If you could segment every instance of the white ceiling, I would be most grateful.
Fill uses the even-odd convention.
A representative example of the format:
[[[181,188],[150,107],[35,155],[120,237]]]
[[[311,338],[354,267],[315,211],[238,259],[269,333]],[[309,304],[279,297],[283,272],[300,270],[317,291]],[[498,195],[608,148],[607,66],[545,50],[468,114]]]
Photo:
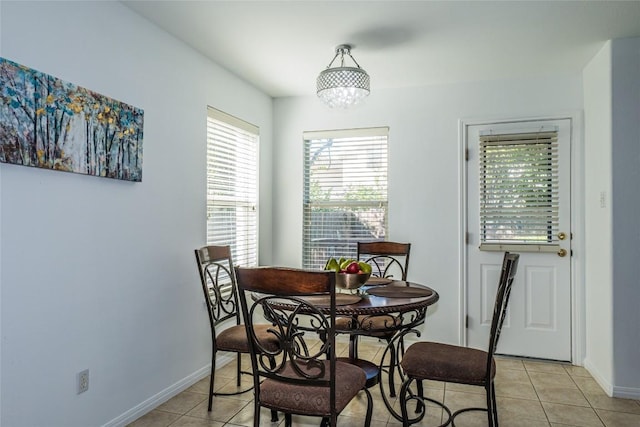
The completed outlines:
[[[353,57],[371,75],[371,89],[407,87],[454,82],[503,79],[579,73],[607,39],[640,36],[640,1],[301,1],[263,1],[122,1],[126,5],[224,67],[274,97],[315,94],[315,78],[332,60],[336,45],[347,43],[354,44]]]

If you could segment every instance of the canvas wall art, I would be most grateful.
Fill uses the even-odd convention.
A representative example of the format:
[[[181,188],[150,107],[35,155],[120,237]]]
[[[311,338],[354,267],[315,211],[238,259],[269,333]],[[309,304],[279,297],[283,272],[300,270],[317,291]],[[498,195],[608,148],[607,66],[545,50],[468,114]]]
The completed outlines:
[[[142,177],[143,110],[0,57],[0,162],[9,163],[139,182]]]

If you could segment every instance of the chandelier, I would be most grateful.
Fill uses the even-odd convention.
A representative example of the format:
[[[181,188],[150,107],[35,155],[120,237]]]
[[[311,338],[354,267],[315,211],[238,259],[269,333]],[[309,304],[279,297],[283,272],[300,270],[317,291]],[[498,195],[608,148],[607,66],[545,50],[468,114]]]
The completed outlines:
[[[350,53],[352,46],[347,44],[343,44],[338,46],[334,57],[325,70],[320,73],[317,79],[317,95],[321,99],[331,108],[348,108],[357,104],[370,94],[370,77],[359,65]],[[356,67],[351,67],[345,66],[345,56],[350,57]],[[340,55],[340,66],[331,67],[338,57]]]

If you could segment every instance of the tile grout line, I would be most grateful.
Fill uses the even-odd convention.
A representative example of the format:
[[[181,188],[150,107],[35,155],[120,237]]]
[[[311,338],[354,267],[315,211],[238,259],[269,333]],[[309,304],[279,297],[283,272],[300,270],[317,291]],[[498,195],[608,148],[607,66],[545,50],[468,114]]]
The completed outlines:
[[[523,367],[526,374],[533,389],[541,408],[542,408],[546,420],[549,426],[551,426],[551,422],[549,418],[549,416],[546,410],[538,393],[538,391],[534,384],[530,375],[529,371],[524,363],[523,361]]]
[[[569,373],[567,369],[565,367],[565,371],[569,376],[571,380],[576,386],[589,405],[589,409],[590,407],[602,425],[606,427],[606,423],[605,422],[600,416],[596,409],[597,408],[594,408],[591,402],[587,397],[583,391],[575,380],[573,376]]]

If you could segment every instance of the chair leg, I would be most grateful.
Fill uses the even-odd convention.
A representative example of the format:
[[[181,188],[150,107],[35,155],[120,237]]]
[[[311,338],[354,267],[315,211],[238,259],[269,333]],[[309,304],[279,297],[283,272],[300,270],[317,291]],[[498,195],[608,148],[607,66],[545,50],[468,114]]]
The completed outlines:
[[[241,355],[240,353],[236,353],[236,362],[237,366],[236,378],[236,383],[237,387],[240,387],[241,383]]]
[[[413,378],[406,376],[403,380],[400,386],[398,402],[400,406],[400,413],[387,406],[393,418],[401,422],[403,427],[407,427],[414,424],[421,424],[427,414],[427,403],[431,402],[439,407],[443,410],[443,417],[446,417],[438,427],[445,427],[450,425],[456,427],[453,420],[454,416],[448,407],[443,402],[424,396],[424,387],[422,383],[423,379]],[[416,400],[415,416],[411,417],[409,413],[408,405],[411,400]],[[411,386],[414,381],[418,392],[414,394],[411,390]],[[465,411],[465,408],[459,412]]]
[[[493,382],[491,382],[490,387],[491,398],[492,404],[492,415],[493,423],[489,425],[492,427],[498,427],[499,422],[498,421],[497,404],[495,392],[495,386]]]
[[[487,411],[487,418],[489,427],[498,427],[497,409],[497,405],[495,393],[495,387],[493,381],[485,386],[486,395]]]
[[[272,409],[271,412],[271,422],[276,423],[274,422],[278,422],[278,414],[276,410]],[[276,365],[276,362],[274,357],[269,357],[269,362],[271,369],[274,369]]]
[[[260,423],[260,415],[261,407],[259,402],[258,399],[254,398],[254,415],[253,426],[255,427],[259,427]]]
[[[211,369],[209,389],[208,407],[208,411],[211,412],[212,410],[212,405],[214,386],[214,381],[216,366],[215,362],[216,360],[216,349],[214,346],[212,349],[212,356]]]
[[[416,381],[417,395],[421,398],[425,397],[424,396],[423,384],[422,381]],[[415,413],[420,413],[423,409],[424,405],[422,405],[420,401],[416,401],[416,406]]]
[[[491,395],[491,388],[489,384],[488,383],[485,387],[486,398],[487,414],[487,423],[488,427],[493,427],[493,411]]]
[[[292,416],[290,413],[286,413],[285,416],[285,427],[291,427],[292,425]]]
[[[372,418],[373,404],[373,399],[371,394],[367,388],[366,387],[362,390],[366,393],[367,399],[367,410],[365,420],[365,427],[369,427],[371,423]]]

